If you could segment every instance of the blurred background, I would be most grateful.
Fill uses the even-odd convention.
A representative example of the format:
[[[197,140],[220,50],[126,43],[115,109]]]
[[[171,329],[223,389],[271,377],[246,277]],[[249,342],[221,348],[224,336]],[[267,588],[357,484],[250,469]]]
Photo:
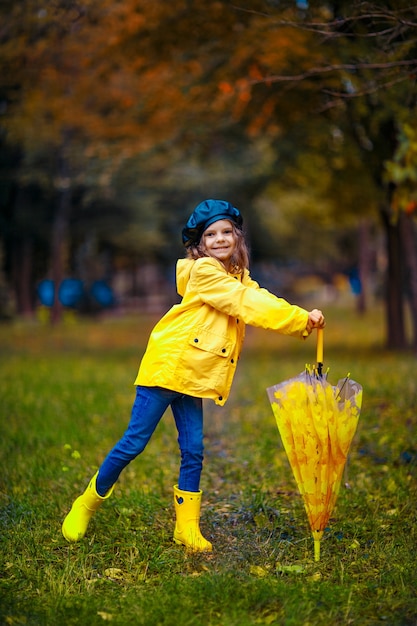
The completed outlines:
[[[24,317],[57,325],[67,315],[140,312],[162,314],[178,299],[175,290],[175,259],[184,255],[180,231],[195,205],[208,197],[228,200],[242,211],[251,251],[253,277],[275,293],[301,305],[308,302],[324,309],[329,302],[356,308],[359,316],[377,303],[384,304],[387,348],[417,351],[417,124],[416,120],[417,6],[406,2],[314,2],[267,0],[179,0],[169,3],[158,0],[2,0],[0,14],[0,319],[5,323]]]

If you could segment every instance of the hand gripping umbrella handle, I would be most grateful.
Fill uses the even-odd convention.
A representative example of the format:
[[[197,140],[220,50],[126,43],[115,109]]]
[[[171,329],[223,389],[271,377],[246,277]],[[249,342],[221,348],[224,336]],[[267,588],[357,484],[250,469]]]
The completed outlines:
[[[317,332],[317,368],[319,376],[322,376],[323,362],[323,329],[318,327]]]

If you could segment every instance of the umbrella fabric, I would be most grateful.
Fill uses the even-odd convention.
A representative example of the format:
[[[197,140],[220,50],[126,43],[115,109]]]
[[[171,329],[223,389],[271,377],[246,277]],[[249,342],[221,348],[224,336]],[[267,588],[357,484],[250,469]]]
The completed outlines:
[[[286,453],[303,500],[314,539],[315,559],[320,560],[320,541],[327,525],[338,495],[344,468],[350,445],[356,429],[362,401],[362,386],[348,378],[340,380],[336,386],[332,386],[325,377],[307,369],[306,371],[291,379],[271,387],[267,391]]]

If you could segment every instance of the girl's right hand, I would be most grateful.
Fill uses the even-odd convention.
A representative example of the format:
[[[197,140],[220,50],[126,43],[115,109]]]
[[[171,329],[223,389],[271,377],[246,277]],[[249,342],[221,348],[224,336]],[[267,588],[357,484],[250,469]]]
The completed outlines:
[[[306,327],[306,331],[310,334],[314,328],[325,328],[325,319],[321,310],[314,309],[308,313],[308,319]]]

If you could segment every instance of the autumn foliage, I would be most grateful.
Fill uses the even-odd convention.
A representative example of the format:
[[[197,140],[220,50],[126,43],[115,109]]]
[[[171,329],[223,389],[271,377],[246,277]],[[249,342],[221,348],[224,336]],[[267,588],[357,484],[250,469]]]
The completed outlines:
[[[170,256],[170,239],[189,208],[204,195],[221,194],[246,207],[255,257],[278,248],[302,255],[309,247],[302,242],[294,250],[300,223],[332,225],[328,237],[337,238],[337,230],[380,213],[388,241],[397,237],[392,217],[416,200],[414,140],[416,48],[416,8],[403,1],[376,3],[348,2],[302,3],[289,0],[277,3],[258,0],[242,3],[224,1],[96,0],[24,0],[16,2],[5,1],[0,8],[0,109],[3,191],[0,202],[6,274],[16,292],[19,311],[32,308],[35,281],[47,274],[58,282],[74,267],[75,252],[91,238],[134,264],[140,256]],[[291,203],[291,242],[282,242],[280,227],[282,189],[300,199]],[[266,227],[258,217],[257,203],[266,199],[273,214]],[[391,289],[406,280],[395,271]],[[399,329],[398,310],[388,325]],[[387,263],[394,268],[401,245]],[[401,302],[403,287],[389,297]],[[389,342],[400,345],[405,338],[393,336]],[[326,263],[335,265],[331,252]],[[267,251],[266,238],[273,237]]]

